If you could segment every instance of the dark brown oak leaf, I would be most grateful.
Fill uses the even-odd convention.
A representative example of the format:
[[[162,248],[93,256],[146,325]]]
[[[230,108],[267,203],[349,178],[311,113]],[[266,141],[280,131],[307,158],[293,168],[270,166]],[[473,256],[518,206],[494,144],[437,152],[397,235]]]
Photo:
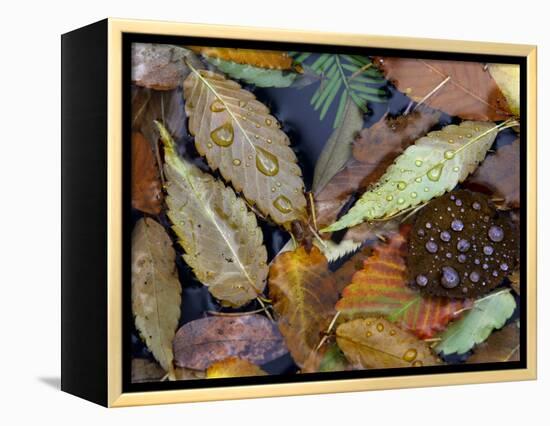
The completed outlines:
[[[374,61],[386,78],[390,81],[402,92],[409,96],[413,101],[418,102],[422,101],[433,108],[441,110],[452,116],[457,116],[465,120],[496,121],[504,120],[512,116],[507,100],[483,63],[460,61],[446,61],[387,57],[375,57]]]

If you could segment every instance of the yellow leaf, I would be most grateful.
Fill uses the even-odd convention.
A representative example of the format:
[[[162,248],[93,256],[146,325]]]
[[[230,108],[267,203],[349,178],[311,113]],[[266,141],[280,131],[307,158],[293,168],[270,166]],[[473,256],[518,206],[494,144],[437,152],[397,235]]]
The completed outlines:
[[[356,319],[340,325],[336,331],[337,343],[351,364],[360,365],[364,368],[386,368],[435,365],[439,360],[433,355],[428,345],[411,334],[398,328],[384,318],[373,318]]]
[[[503,93],[507,100],[511,111],[514,115],[519,116],[520,112],[520,86],[519,82],[520,78],[520,67],[516,64],[489,64],[488,68],[491,75]]]
[[[255,98],[252,93],[241,88],[239,84],[213,72],[201,71],[192,68],[192,72],[184,82],[185,109],[189,119],[189,131],[195,138],[195,144],[198,152],[206,158],[210,167],[214,170],[219,170],[224,178],[232,183],[233,187],[240,192],[265,215],[269,215],[277,224],[287,224],[305,217],[306,200],[303,193],[304,187],[296,156],[289,146],[290,142],[286,134],[282,131],[275,117],[269,114],[269,109]]]
[[[283,70],[291,70],[293,61],[291,57],[285,52],[264,50],[229,48],[190,46],[189,48],[193,51],[208,57],[215,58],[238,63],[252,65],[256,67]]]
[[[215,363],[208,367],[206,374],[206,378],[220,378],[235,377],[258,376],[264,376],[268,374],[259,367],[252,363],[246,360],[234,357],[231,357]]]

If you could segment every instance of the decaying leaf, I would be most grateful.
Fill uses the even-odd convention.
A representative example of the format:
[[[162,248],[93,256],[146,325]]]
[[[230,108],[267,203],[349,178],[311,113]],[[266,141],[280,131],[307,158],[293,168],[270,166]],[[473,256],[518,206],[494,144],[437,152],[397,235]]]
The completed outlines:
[[[499,147],[494,154],[489,154],[487,157],[474,173],[464,182],[465,187],[488,194],[495,200],[495,204],[508,208],[520,208],[520,143],[518,137],[511,143]]]
[[[139,86],[160,90],[170,90],[182,85],[183,81],[190,72],[188,67],[186,61],[190,62],[197,68],[204,68],[200,62],[190,50],[178,46],[165,44],[133,43],[132,46],[132,65],[131,78],[133,83]]]
[[[493,362],[497,362],[520,361],[520,326],[519,322],[515,322],[509,324],[500,330],[496,331],[490,335],[488,339],[484,342],[475,347],[473,355],[468,358],[467,363],[471,364]]]
[[[132,233],[132,308],[136,326],[147,346],[170,378],[174,378],[172,343],[180,316],[181,294],[181,286],[178,279],[176,268],[176,254],[172,246],[171,240],[162,226],[152,219],[144,218],[137,222]]]
[[[333,273],[333,275],[338,293],[340,294],[346,286],[352,282],[352,278],[356,272],[362,270],[364,265],[364,261],[371,255],[371,247],[365,246],[344,263],[344,264]]]
[[[264,376],[268,374],[256,365],[247,360],[235,357],[231,357],[220,361],[218,361],[209,366],[206,372],[206,378],[210,379],[215,378],[228,378],[235,377],[258,376]]]
[[[368,221],[352,227],[348,229],[344,236],[344,240],[351,240],[357,242],[364,242],[370,240],[384,240],[389,237],[394,233],[397,232],[401,223],[400,217],[383,221]]]
[[[269,273],[269,295],[273,302],[273,306],[278,318],[278,325],[293,358],[297,365],[302,366],[310,355],[313,350],[315,350],[335,313],[334,308],[338,295],[334,282],[330,277],[327,260],[318,248],[314,246],[309,253],[302,246],[293,251],[279,254],[271,266]]]
[[[277,121],[269,112],[268,108],[256,99],[252,93],[243,89],[235,82],[227,79],[219,74],[194,69],[184,83],[185,110],[189,117],[189,130],[195,137],[195,144],[199,153],[205,156],[211,168],[220,171],[223,177],[228,181],[265,215],[269,215],[276,223],[289,225],[292,221],[304,219],[306,202],[303,192],[304,186],[295,154],[289,146],[290,142]]]
[[[219,316],[203,318],[189,322],[179,329],[174,340],[175,366],[199,370],[204,370],[214,363],[232,357],[237,357],[258,365],[267,363],[286,354],[287,350],[282,337],[275,324],[262,315],[253,314],[234,317]]]
[[[521,276],[520,271],[521,270],[517,269],[509,276],[511,286],[515,293],[519,295],[520,295],[521,289],[520,282]]]
[[[325,144],[315,166],[312,190],[315,194],[321,192],[325,186],[331,179],[335,175],[343,168],[351,156],[352,150],[352,144],[358,132],[362,129],[364,120],[362,112],[350,97],[345,105],[342,118],[341,123],[333,132],[328,140]]]
[[[432,353],[428,345],[411,334],[398,328],[383,318],[370,317],[365,319],[357,319],[341,324],[336,331],[338,345],[350,363],[367,368],[385,368],[426,366],[438,364],[438,360]]]
[[[359,199],[349,212],[333,224],[321,231],[330,232],[356,225],[367,220],[388,219],[408,209],[412,209],[452,189],[469,175],[485,157],[487,151],[493,143],[499,130],[505,124],[497,125],[492,123],[464,121],[459,125],[449,125],[438,131],[431,132],[426,136],[419,139],[395,160],[378,182]]]
[[[150,145],[145,139],[141,133],[132,132],[132,166],[131,170],[132,174],[131,180],[132,188],[131,193],[132,203],[132,207],[146,213],[157,215],[161,212],[163,197],[162,189],[157,162]]]
[[[384,57],[377,57],[374,61],[385,76],[389,80],[401,91],[417,102],[422,101],[433,108],[439,109],[450,115],[459,117],[466,120],[497,121],[509,118],[511,114],[508,102],[491,76],[482,63],[459,61],[448,61]]]
[[[165,126],[176,141],[180,140],[187,133],[186,124],[186,119],[183,102],[182,91],[178,89],[166,91],[159,91],[133,86],[132,91],[132,127],[133,131],[141,132],[152,147],[156,154],[159,133],[154,121],[161,121]]]
[[[518,117],[520,113],[520,67],[516,64],[489,64],[487,68],[506,98],[508,102],[511,112]]]
[[[147,359],[141,358],[133,358],[131,365],[131,383],[139,383],[159,381],[167,374],[159,364],[153,361]]]
[[[189,46],[189,49],[193,51],[209,58],[215,58],[240,64],[246,64],[262,68],[284,70],[293,70],[293,59],[287,52],[268,50],[247,49],[235,48],[208,47],[204,46]]]
[[[516,307],[516,302],[509,289],[495,292],[475,301],[473,308],[463,315],[461,319],[451,324],[441,336],[441,341],[435,348],[436,352],[443,355],[457,354],[460,355],[465,353],[472,349],[476,344],[480,344],[487,339],[493,330],[501,328],[512,315]]]
[[[354,274],[351,283],[342,291],[342,297],[336,305],[336,309],[341,313],[341,317],[354,318],[360,316],[384,315],[389,321],[394,322],[401,328],[410,331],[420,338],[424,339],[433,337],[437,332],[444,330],[448,322],[458,317],[463,309],[471,307],[471,300],[461,301],[440,297],[424,296],[408,287],[405,259],[407,251],[407,229],[402,229],[402,233],[396,233],[387,243],[380,243],[373,250],[372,255],[365,260],[362,269]]]
[[[315,196],[317,220],[321,226],[326,226],[334,222],[338,214],[352,195],[357,192],[361,193],[372,183],[378,180],[395,159],[411,144],[426,133],[439,121],[440,113],[419,110],[410,114],[396,117],[386,117],[369,128],[363,129],[353,143],[353,154],[354,158],[350,158],[339,172],[320,190],[316,191]]]
[[[233,190],[204,172],[188,161],[178,156],[174,142],[165,128],[159,124],[162,139],[165,149],[165,167],[168,215],[173,225],[172,228],[178,237],[178,241],[185,251],[184,259],[201,282],[208,287],[213,296],[233,306],[242,306],[263,292],[268,271],[267,264],[267,252],[263,242],[263,234],[257,224],[256,217],[248,209],[244,200],[236,196]]]

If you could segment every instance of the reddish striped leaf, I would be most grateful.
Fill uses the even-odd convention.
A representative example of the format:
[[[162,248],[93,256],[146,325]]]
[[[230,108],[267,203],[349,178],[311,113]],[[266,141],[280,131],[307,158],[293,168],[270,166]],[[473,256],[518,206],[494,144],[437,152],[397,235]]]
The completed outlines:
[[[406,237],[409,231],[408,227],[402,229],[400,233],[394,234],[387,244],[382,243],[375,247],[372,256],[365,260],[363,269],[355,273],[352,279],[352,283],[345,288],[335,308],[344,315],[350,317],[378,314],[386,316],[388,320],[395,322],[401,327],[409,330],[421,338],[431,338],[438,332],[444,330],[448,322],[459,316],[462,310],[471,306],[471,300],[456,300],[440,297],[427,297],[407,287],[407,279],[405,258],[406,254]]]

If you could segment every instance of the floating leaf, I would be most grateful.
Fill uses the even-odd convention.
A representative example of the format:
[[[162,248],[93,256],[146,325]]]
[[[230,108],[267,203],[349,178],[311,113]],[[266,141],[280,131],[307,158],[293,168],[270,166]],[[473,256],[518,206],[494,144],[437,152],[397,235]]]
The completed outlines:
[[[283,70],[293,70],[293,58],[287,52],[268,50],[230,48],[195,46],[190,46],[189,49],[210,59],[214,58],[241,64],[251,65],[259,68]]]
[[[219,378],[243,377],[252,376],[264,376],[268,374],[256,365],[246,360],[235,357],[232,357],[219,361],[209,366],[206,372],[206,379]]]
[[[506,326],[502,329],[491,334],[487,340],[476,347],[473,355],[468,358],[467,363],[470,364],[494,362],[499,362],[520,361],[520,326],[519,322],[514,322]]]
[[[132,207],[146,213],[154,215],[160,214],[163,200],[162,185],[160,179],[158,166],[150,144],[145,139],[141,133],[132,132],[132,170],[131,182],[132,186],[131,194],[132,202]]]
[[[374,187],[365,193],[347,213],[335,223],[321,231],[325,232],[334,231],[356,225],[366,220],[387,219],[451,190],[471,173],[484,158],[487,151],[493,143],[499,130],[504,124],[496,126],[492,123],[466,121],[458,125],[448,125],[439,131],[431,132],[406,149],[387,170]]]
[[[343,117],[340,125],[333,132],[328,140],[325,144],[315,166],[312,190],[315,194],[321,191],[333,176],[337,174],[344,166],[351,156],[353,142],[357,133],[362,129],[364,120],[362,112],[350,98],[346,103],[343,112]]]
[[[204,370],[213,363],[232,357],[237,357],[258,365],[267,363],[286,354],[287,350],[284,344],[283,339],[275,324],[262,315],[253,314],[234,317],[215,316],[199,319],[187,323],[178,330],[174,342],[175,362],[177,366],[198,370]]]
[[[457,116],[466,120],[495,121],[503,120],[510,117],[511,113],[506,99],[493,79],[482,63],[459,61],[447,61],[403,58],[378,57],[373,60],[387,78],[402,92],[409,96],[413,101],[418,102],[422,101],[433,108],[439,109],[452,116]]]
[[[489,154],[483,162],[478,168],[463,184],[468,188],[485,193],[491,196],[499,206],[510,208],[520,208],[520,143],[518,137],[513,142],[499,147],[494,154]]]
[[[133,86],[132,90],[132,129],[142,133],[147,141],[151,144],[156,155],[157,150],[157,143],[159,139],[159,133],[154,121],[159,121],[163,122],[165,126],[176,141],[187,135],[186,120],[181,90],[177,89],[166,91],[158,91]]]
[[[385,368],[426,366],[438,364],[438,360],[431,352],[429,346],[409,333],[398,328],[383,318],[373,318],[357,319],[341,324],[336,331],[338,345],[350,363],[367,368]]]
[[[271,266],[269,274],[269,295],[273,302],[273,307],[278,317],[278,325],[294,360],[301,367],[319,343],[334,314],[334,305],[337,300],[337,293],[334,282],[330,277],[327,260],[318,248],[313,246],[309,254],[302,246],[293,251],[279,254]]]
[[[312,97],[310,102],[316,111],[320,109],[320,120],[324,119],[333,103],[338,98],[333,128],[339,128],[346,103],[350,99],[365,113],[369,112],[368,103],[373,102],[382,103],[387,101],[387,94],[383,87],[386,83],[376,68],[372,66],[371,60],[367,56],[331,54],[326,53],[318,55],[312,64],[306,66],[322,78],[320,85]],[[302,63],[309,58],[310,54],[296,54],[296,61]]]
[[[152,219],[144,218],[138,221],[132,233],[132,310],[135,317],[135,324],[147,346],[165,371],[169,374],[170,378],[174,378],[172,342],[180,318],[181,288],[177,275],[175,260],[176,254],[172,246],[171,240],[162,226]]]
[[[333,177],[322,190],[315,192],[315,203],[318,223],[323,226],[333,223],[342,208],[354,193],[361,192],[371,184],[381,177],[389,165],[414,141],[424,135],[439,121],[440,113],[420,111],[421,110],[409,114],[390,118],[386,117],[369,128],[363,129],[353,143],[353,152],[354,158],[350,158],[340,172]]]
[[[195,144],[199,153],[205,156],[211,168],[220,171],[223,177],[227,180],[264,214],[270,216],[277,224],[289,224],[293,221],[306,218],[306,202],[303,192],[303,182],[295,154],[289,146],[289,140],[274,117],[270,115],[267,107],[255,99],[252,93],[241,88],[239,84],[213,72],[198,71],[194,69],[184,83],[185,108],[189,118],[189,130],[195,137]]]
[[[178,237],[178,241],[185,251],[183,258],[192,269],[199,280],[208,287],[213,296],[233,306],[242,306],[263,292],[268,271],[267,264],[267,251],[263,244],[263,234],[257,223],[255,215],[248,211],[245,201],[236,196],[233,190],[211,176],[201,171],[194,165],[178,156],[174,142],[164,127],[158,124],[165,149],[165,167],[168,215],[173,224],[172,228]]]
[[[153,361],[147,359],[137,358],[133,358],[131,365],[131,383],[143,383],[148,382],[159,381],[167,374],[160,365]]]
[[[460,355],[465,353],[472,349],[475,345],[481,343],[487,339],[493,330],[501,328],[512,315],[516,307],[516,302],[509,289],[501,291],[498,291],[475,301],[473,308],[463,315],[461,319],[451,324],[441,336],[441,340],[435,349],[437,353],[444,355],[456,354]]]
[[[516,64],[489,64],[488,69],[491,75],[501,90],[508,102],[511,112],[518,117],[520,114],[520,67]]]
[[[444,330],[448,322],[458,317],[463,309],[471,307],[471,301],[461,301],[440,297],[424,297],[407,286],[407,275],[405,261],[407,250],[407,240],[405,236],[408,232],[405,227],[401,233],[397,233],[387,243],[380,243],[374,249],[372,255],[365,260],[362,269],[354,274],[351,283],[342,291],[342,297],[336,305],[336,309],[345,317],[350,318],[360,316],[384,315],[388,320],[394,322],[401,328],[410,331],[422,339],[432,337],[438,332]]]
[[[158,90],[170,90],[182,85],[183,81],[190,71],[186,63],[190,62],[197,68],[203,68],[203,66],[193,53],[187,49],[177,46],[165,44],[133,43],[131,56],[132,60],[131,78],[133,83],[140,86]]]

